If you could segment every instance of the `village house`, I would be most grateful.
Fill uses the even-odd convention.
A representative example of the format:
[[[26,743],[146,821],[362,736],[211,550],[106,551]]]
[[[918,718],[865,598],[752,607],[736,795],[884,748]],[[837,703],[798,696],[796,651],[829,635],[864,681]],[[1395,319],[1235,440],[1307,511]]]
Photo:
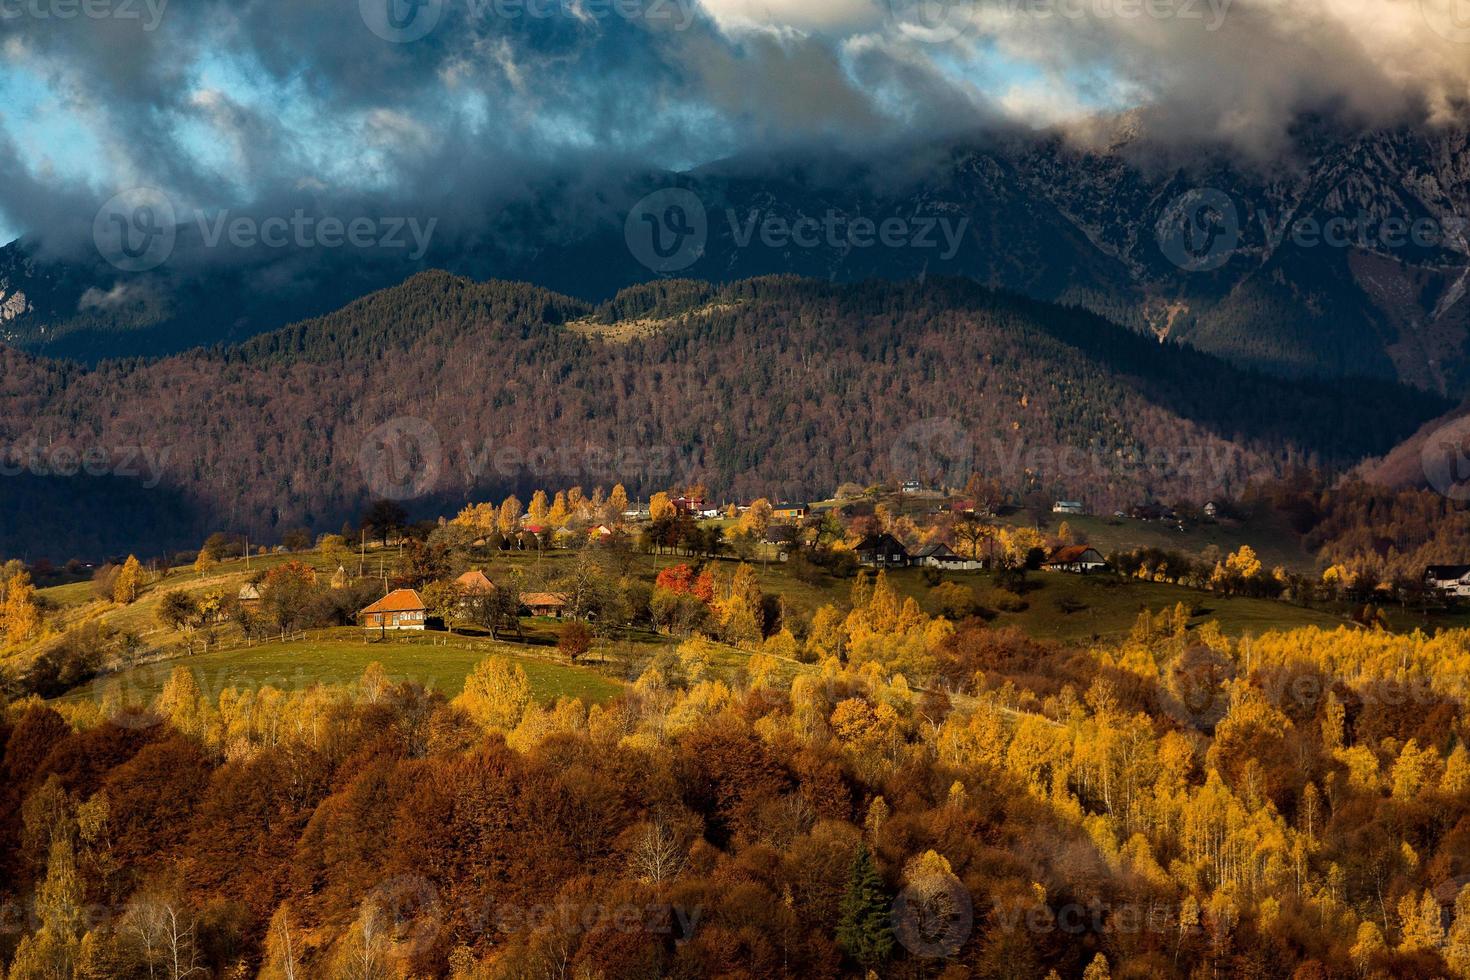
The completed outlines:
[[[496,586],[480,569],[470,569],[456,578],[454,584],[461,597],[457,604],[458,615],[465,618],[478,604],[495,592]]]
[[[1045,563],[1045,567],[1052,570],[1083,574],[1106,570],[1110,567],[1103,555],[1094,548],[1086,545],[1072,545],[1058,548]]]
[[[455,579],[455,585],[468,596],[487,595],[493,592],[496,587],[484,572],[478,569],[473,569],[463,573]]]
[[[806,504],[787,504],[783,503],[775,506],[772,512],[772,517],[777,520],[790,521],[803,519],[810,513]]]
[[[533,617],[562,618],[565,612],[567,604],[566,596],[558,593],[542,592],[527,592],[520,595],[520,603]]]
[[[774,550],[779,560],[785,561],[798,539],[798,530],[793,524],[771,524],[766,530],[762,538],[763,542]]]
[[[1075,515],[1083,515],[1085,510],[1082,502],[1073,500],[1058,500],[1053,503],[1052,513]]]
[[[1426,587],[1448,596],[1462,597],[1470,595],[1470,564],[1437,564],[1427,566],[1424,573],[1424,582]]]
[[[677,513],[683,516],[697,516],[707,509],[705,500],[701,497],[694,497],[678,496],[669,501]]]
[[[1218,506],[1212,501],[1205,503],[1203,510],[1204,516],[1210,519],[1215,519],[1218,514]]]
[[[913,560],[903,545],[892,534],[883,533],[866,536],[854,549],[860,564],[870,567],[907,567]]]
[[[247,610],[255,610],[259,605],[262,598],[257,586],[253,583],[247,583],[240,588],[237,596],[240,606]]]
[[[930,567],[956,571],[968,571],[983,570],[987,565],[986,560],[982,559],[962,557],[946,544],[934,543],[920,548],[913,556],[913,563],[923,567]]]
[[[418,592],[412,589],[397,589],[360,611],[358,615],[361,627],[367,630],[425,630],[426,607]]]

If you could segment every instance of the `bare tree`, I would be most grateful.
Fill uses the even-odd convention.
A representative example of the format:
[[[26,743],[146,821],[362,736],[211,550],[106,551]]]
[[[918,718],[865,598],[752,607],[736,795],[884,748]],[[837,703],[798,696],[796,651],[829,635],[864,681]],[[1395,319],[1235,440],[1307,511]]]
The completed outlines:
[[[381,911],[374,901],[363,902],[358,918],[339,947],[332,976],[333,980],[389,980],[387,936]]]
[[[630,857],[631,868],[640,880],[650,884],[658,884],[677,877],[687,865],[687,847],[683,836],[661,815],[656,815],[653,819],[642,824],[637,830]]]
[[[180,903],[170,901],[162,903],[162,912],[164,951],[169,969],[169,980],[182,980],[193,975],[207,972],[204,966],[198,964],[198,949],[195,941],[196,919],[187,916],[187,910]]]

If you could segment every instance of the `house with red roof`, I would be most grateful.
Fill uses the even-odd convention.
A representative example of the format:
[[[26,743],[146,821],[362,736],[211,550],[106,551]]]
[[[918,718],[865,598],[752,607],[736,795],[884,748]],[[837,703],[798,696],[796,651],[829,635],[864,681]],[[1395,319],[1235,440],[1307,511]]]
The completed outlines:
[[[396,589],[357,613],[359,621],[363,629],[388,630],[425,630],[426,607],[418,592],[413,589]]]

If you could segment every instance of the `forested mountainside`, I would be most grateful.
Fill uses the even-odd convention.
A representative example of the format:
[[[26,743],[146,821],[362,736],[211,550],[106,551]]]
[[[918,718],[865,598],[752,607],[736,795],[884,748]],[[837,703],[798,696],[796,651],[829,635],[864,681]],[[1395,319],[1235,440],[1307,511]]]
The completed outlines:
[[[692,190],[706,212],[708,231],[700,257],[679,274],[722,283],[780,272],[845,282],[952,275],[1050,302],[1080,305],[1141,332],[1169,336],[1242,364],[1290,377],[1375,375],[1458,397],[1470,392],[1470,272],[1470,137],[1463,128],[1349,133],[1303,125],[1290,160],[1259,168],[1202,150],[1181,163],[1123,121],[1113,137],[1083,148],[1056,136],[1029,134],[920,147],[903,160],[726,162],[688,174],[623,174],[594,191],[553,179],[482,217],[466,206],[442,215],[424,254],[410,261],[404,250],[207,248],[196,222],[182,224],[169,262],[145,274],[120,273],[86,247],[60,256],[31,240],[0,247],[0,340],[34,353],[94,362],[107,357],[167,354],[200,344],[230,343],[330,309],[429,267],[481,278],[523,280],[598,302],[655,274],[636,260],[625,240],[625,220],[642,196],[674,185]],[[757,224],[829,217],[840,230],[856,220],[947,223],[955,243],[930,228],[933,247],[862,247],[823,238],[808,248],[764,241]],[[1219,253],[1194,270],[1172,262],[1160,240],[1178,225]]]
[[[0,349],[0,445],[10,448],[0,543],[3,554],[57,557],[185,546],[222,527],[268,539],[282,526],[334,527],[377,495],[399,496],[422,515],[546,483],[623,484],[636,496],[698,478],[719,496],[801,499],[829,493],[839,482],[912,478],[959,487],[973,470],[998,480],[1008,493],[1079,497],[1097,511],[1141,499],[1196,500],[1238,492],[1249,479],[1304,467],[1343,467],[1384,451],[1448,406],[1436,397],[1384,382],[1286,382],[1235,368],[1206,354],[1132,333],[1084,312],[991,292],[959,279],[843,286],[791,278],[758,279],[718,287],[684,281],[636,287],[601,308],[525,284],[479,283],[433,271],[362,299],[333,314],[226,348],[199,350],[155,361],[113,361],[92,369]]]

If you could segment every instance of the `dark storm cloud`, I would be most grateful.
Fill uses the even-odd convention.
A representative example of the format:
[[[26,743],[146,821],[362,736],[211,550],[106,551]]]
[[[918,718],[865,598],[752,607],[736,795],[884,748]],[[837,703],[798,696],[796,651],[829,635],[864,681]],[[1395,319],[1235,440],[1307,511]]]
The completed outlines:
[[[95,139],[103,159],[76,161],[69,147],[0,144],[0,208],[11,223],[60,242],[86,231],[98,203],[120,188],[144,184],[164,189],[183,211],[229,207],[271,212],[307,202],[316,208],[433,209],[470,226],[551,182],[565,210],[597,210],[607,203],[594,191],[649,168],[681,168],[802,148],[858,154],[1017,122],[1080,125],[1090,113],[1137,106],[1156,138],[1224,144],[1258,157],[1280,153],[1283,135],[1299,113],[1327,108],[1363,125],[1456,116],[1470,94],[1470,45],[1452,37],[1456,21],[1436,16],[1442,0],[1062,0],[987,0],[926,7],[886,0],[443,0],[433,29],[417,40],[393,44],[370,30],[357,0],[101,0],[139,12],[137,18],[41,16],[56,0],[0,0],[0,40],[9,70]],[[574,186],[593,194],[573,204]]]

